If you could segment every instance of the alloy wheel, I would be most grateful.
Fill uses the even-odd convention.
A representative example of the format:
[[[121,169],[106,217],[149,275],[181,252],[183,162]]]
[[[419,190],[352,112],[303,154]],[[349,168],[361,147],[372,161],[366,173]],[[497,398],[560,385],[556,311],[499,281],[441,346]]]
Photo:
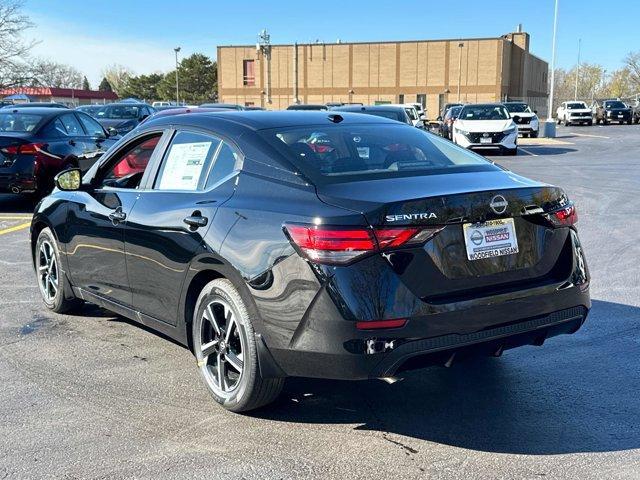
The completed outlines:
[[[40,290],[43,296],[48,303],[53,303],[57,294],[59,287],[59,272],[54,247],[47,239],[40,244],[37,264]]]
[[[206,381],[214,392],[220,396],[227,396],[239,386],[244,370],[244,353],[247,348],[243,329],[234,311],[227,302],[222,299],[218,298],[209,302],[203,311],[201,324],[199,341],[197,346],[200,363]]]

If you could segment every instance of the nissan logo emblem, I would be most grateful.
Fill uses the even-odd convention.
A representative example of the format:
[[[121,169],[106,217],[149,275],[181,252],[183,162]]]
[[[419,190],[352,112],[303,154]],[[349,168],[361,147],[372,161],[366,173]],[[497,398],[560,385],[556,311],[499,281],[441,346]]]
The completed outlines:
[[[507,208],[508,204],[507,200],[501,195],[495,195],[491,200],[489,205],[493,211],[497,214],[501,214],[505,212]]]

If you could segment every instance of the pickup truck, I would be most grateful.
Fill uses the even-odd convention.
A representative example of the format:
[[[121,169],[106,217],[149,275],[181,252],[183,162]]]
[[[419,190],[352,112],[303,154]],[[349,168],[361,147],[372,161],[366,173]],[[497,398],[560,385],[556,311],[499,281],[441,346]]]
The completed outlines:
[[[593,125],[593,110],[587,106],[585,102],[579,101],[565,101],[556,109],[556,118],[558,124],[562,123],[566,126],[573,124],[580,124]]]
[[[602,101],[595,101],[592,106],[593,116],[597,124],[601,123],[605,125],[611,122],[617,122],[621,124],[625,123],[630,124],[632,123],[632,109],[623,102],[619,100],[606,100]]]

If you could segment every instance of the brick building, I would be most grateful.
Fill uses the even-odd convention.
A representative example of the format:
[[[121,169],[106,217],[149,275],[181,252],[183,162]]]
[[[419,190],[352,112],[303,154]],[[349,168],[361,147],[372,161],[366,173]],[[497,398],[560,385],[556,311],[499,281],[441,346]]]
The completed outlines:
[[[467,102],[501,101],[507,99],[526,100],[543,115],[546,113],[548,64],[529,52],[529,33],[519,31],[494,38],[485,38],[354,43],[275,45],[264,48],[253,46],[220,46],[217,51],[219,96],[221,102],[260,106],[269,109],[283,109],[293,103],[357,102],[362,104],[420,102],[427,107],[429,118],[434,119],[443,103],[458,101]]]

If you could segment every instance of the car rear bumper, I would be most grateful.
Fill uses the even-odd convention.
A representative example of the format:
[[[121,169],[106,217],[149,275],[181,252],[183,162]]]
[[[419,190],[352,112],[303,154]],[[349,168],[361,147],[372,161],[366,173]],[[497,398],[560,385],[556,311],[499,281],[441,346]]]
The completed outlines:
[[[393,376],[402,370],[449,363],[455,358],[475,353],[498,355],[504,350],[530,344],[541,345],[547,338],[577,331],[584,322],[591,304],[589,292],[589,273],[576,234],[571,234],[570,240],[574,253],[565,276],[520,284],[499,291],[479,290],[469,295],[416,297],[391,275],[377,275],[382,268],[374,257],[362,268],[359,275],[335,275],[324,283],[311,301],[302,321],[290,326],[286,311],[277,316],[280,321],[264,340],[283,375],[353,380]],[[407,319],[402,328],[378,330],[357,329],[356,320]]]

